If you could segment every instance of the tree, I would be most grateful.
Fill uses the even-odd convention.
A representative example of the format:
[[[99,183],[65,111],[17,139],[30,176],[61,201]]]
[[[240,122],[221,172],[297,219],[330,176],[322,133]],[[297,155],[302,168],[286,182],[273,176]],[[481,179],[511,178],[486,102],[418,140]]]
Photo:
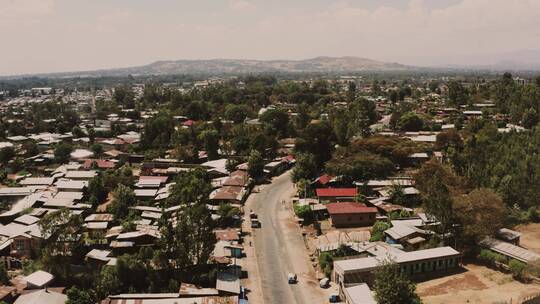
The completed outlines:
[[[397,122],[397,126],[400,130],[405,131],[418,131],[422,130],[424,126],[424,122],[422,118],[415,113],[413,112],[406,112],[401,116]]]
[[[217,131],[212,129],[210,130],[204,130],[204,131],[200,133],[198,137],[199,141],[203,142],[204,148],[208,156],[208,159],[211,160],[217,159],[219,155],[218,153],[219,145],[219,135]]]
[[[65,163],[69,161],[71,152],[73,151],[73,147],[69,144],[65,143],[61,143],[55,148],[54,152],[55,160],[60,163]]]
[[[166,201],[167,206],[173,206],[181,204],[184,205],[188,205],[194,203],[198,203],[207,204],[209,196],[212,190],[212,186],[207,172],[201,168],[196,168],[196,169],[185,172],[177,176],[175,183],[170,189],[170,194]]]
[[[165,148],[170,145],[171,137],[174,132],[174,127],[175,123],[171,115],[164,113],[159,113],[159,114],[149,119],[145,122],[144,127],[141,138],[141,143],[144,148]]]
[[[522,118],[522,124],[524,128],[530,129],[538,124],[539,119],[538,114],[535,109],[531,108],[529,108],[523,113]]]
[[[93,144],[90,148],[96,157],[99,157],[103,152],[103,146],[99,144]]]
[[[109,295],[113,294],[117,294],[122,291],[121,287],[121,283],[118,274],[117,267],[102,267],[96,285],[98,293],[99,298],[103,299]]]
[[[418,304],[422,303],[420,298],[416,293],[416,285],[410,281],[400,269],[399,265],[393,261],[389,260],[385,260],[380,263],[374,273],[374,290],[377,303],[382,304]]]
[[[372,227],[371,231],[371,235],[370,242],[381,241],[383,240],[384,236],[384,231],[392,227],[391,223],[384,221],[376,221]]]
[[[160,229],[162,236],[159,242],[159,246],[169,266],[175,269],[184,269],[188,266],[206,264],[214,248],[216,240],[213,230],[215,225],[211,218],[211,214],[205,204],[197,203],[184,209],[182,221],[178,221],[174,228],[168,219],[163,218],[160,225]]]
[[[133,191],[130,187],[119,184],[113,193],[113,199],[112,203],[109,207],[109,211],[114,215],[115,220],[119,221],[123,219],[128,215],[129,211],[129,207],[134,206],[136,202],[135,195]]]
[[[15,156],[15,152],[13,148],[11,147],[7,147],[0,149],[0,162],[5,165]]]
[[[313,124],[309,124],[300,135],[297,140],[295,147],[296,152],[308,152],[313,154],[318,165],[321,166],[330,159],[333,151],[334,133],[332,128],[328,121],[323,121]]]
[[[27,157],[31,157],[36,155],[39,154],[39,149],[37,144],[33,141],[28,141],[30,142],[26,142],[23,144],[23,148],[25,152],[25,156]]]
[[[103,179],[101,175],[97,175],[89,182],[88,187],[89,201],[93,203],[99,203],[103,201],[107,198],[108,191],[105,187]]]
[[[435,161],[430,161],[423,164],[414,177],[416,182],[415,185],[420,190],[425,212],[437,218],[440,223],[440,232],[445,235],[450,229],[453,219],[453,195],[460,190],[459,180],[450,169]]]
[[[66,292],[68,299],[65,304],[93,304],[97,302],[98,301],[96,293],[93,290],[89,289],[79,289],[78,287],[74,286],[70,288]]]
[[[289,132],[289,119],[288,114],[284,110],[278,109],[269,109],[260,116],[259,120],[265,124],[266,128],[270,130],[270,134],[276,135],[281,138],[288,136]]]
[[[242,105],[228,104],[226,107],[224,117],[225,115],[225,118],[232,121],[236,124],[241,123],[247,118],[249,110],[248,106],[244,105]]]
[[[9,280],[9,276],[4,262],[2,260],[0,263],[0,283],[4,285],[8,285],[10,283]]]
[[[520,261],[513,259],[511,259],[508,265],[509,269],[515,279],[522,279],[526,276],[527,270],[527,265],[524,263]]]
[[[463,141],[458,131],[454,129],[449,129],[438,134],[437,133],[435,147],[437,149],[442,149],[446,150],[451,147],[455,149],[461,150],[463,147]]]
[[[472,242],[479,241],[487,236],[494,235],[499,229],[503,227],[506,218],[507,210],[503,202],[501,197],[490,189],[480,188],[472,191],[468,194],[460,196],[455,203],[455,210],[456,216],[462,226],[463,237]]]
[[[258,178],[262,176],[263,175],[264,161],[260,152],[256,150],[252,150],[248,158],[248,171],[249,175],[253,178]]]
[[[296,162],[295,167],[293,171],[292,177],[294,182],[297,182],[302,179],[306,179],[309,180],[315,176],[318,172],[318,166],[315,160],[315,156],[311,153],[300,153],[296,155]]]
[[[456,106],[462,105],[467,103],[468,95],[467,89],[459,82],[457,81],[451,81],[448,85],[448,97],[451,105]]]
[[[47,268],[45,269],[61,278],[65,278],[69,277],[69,258],[82,258],[82,242],[80,236],[82,230],[83,220],[79,215],[74,215],[69,209],[62,209],[56,212],[47,213],[38,223],[43,239],[41,253],[41,263]]]

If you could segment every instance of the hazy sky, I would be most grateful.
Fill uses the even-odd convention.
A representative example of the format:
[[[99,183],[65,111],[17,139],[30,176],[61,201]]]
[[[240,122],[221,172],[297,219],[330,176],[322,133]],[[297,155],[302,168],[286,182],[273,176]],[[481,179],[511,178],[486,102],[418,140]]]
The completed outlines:
[[[0,0],[0,75],[27,73],[67,71],[143,65],[158,60],[177,59],[236,58],[263,59],[301,59],[319,56],[358,56],[381,60],[411,64],[474,63],[479,54],[494,54],[525,50],[540,50],[540,0],[344,0],[115,0]]]

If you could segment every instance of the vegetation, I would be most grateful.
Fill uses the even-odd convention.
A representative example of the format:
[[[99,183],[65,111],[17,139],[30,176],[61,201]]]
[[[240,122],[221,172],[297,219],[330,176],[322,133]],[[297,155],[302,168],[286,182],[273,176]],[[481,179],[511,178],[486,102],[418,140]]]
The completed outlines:
[[[386,260],[381,263],[374,274],[374,290],[377,303],[382,304],[406,304],[408,303],[413,304],[422,303],[419,297],[416,293],[416,286],[407,278],[405,274],[401,272],[399,265],[392,261]]]

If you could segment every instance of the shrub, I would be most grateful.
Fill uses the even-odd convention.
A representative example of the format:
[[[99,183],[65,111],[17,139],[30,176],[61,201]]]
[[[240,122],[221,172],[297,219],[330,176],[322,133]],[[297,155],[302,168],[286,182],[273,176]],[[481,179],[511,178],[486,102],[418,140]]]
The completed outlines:
[[[324,252],[319,255],[319,264],[321,269],[325,275],[326,277],[330,277],[332,272],[333,266],[333,257],[330,253],[326,252]]]
[[[513,259],[508,264],[509,269],[515,279],[522,279],[525,277],[526,273],[526,268],[527,268],[526,264],[520,261]]]
[[[295,214],[300,218],[306,219],[311,212],[309,205],[304,205],[294,204],[293,206]]]

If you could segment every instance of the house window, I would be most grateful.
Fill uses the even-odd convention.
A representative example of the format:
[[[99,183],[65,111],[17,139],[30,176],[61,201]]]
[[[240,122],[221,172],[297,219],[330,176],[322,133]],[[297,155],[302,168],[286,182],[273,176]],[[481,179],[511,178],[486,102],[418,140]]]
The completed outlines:
[[[18,252],[19,251],[25,250],[25,241],[20,239],[18,239],[14,241],[15,248]]]

